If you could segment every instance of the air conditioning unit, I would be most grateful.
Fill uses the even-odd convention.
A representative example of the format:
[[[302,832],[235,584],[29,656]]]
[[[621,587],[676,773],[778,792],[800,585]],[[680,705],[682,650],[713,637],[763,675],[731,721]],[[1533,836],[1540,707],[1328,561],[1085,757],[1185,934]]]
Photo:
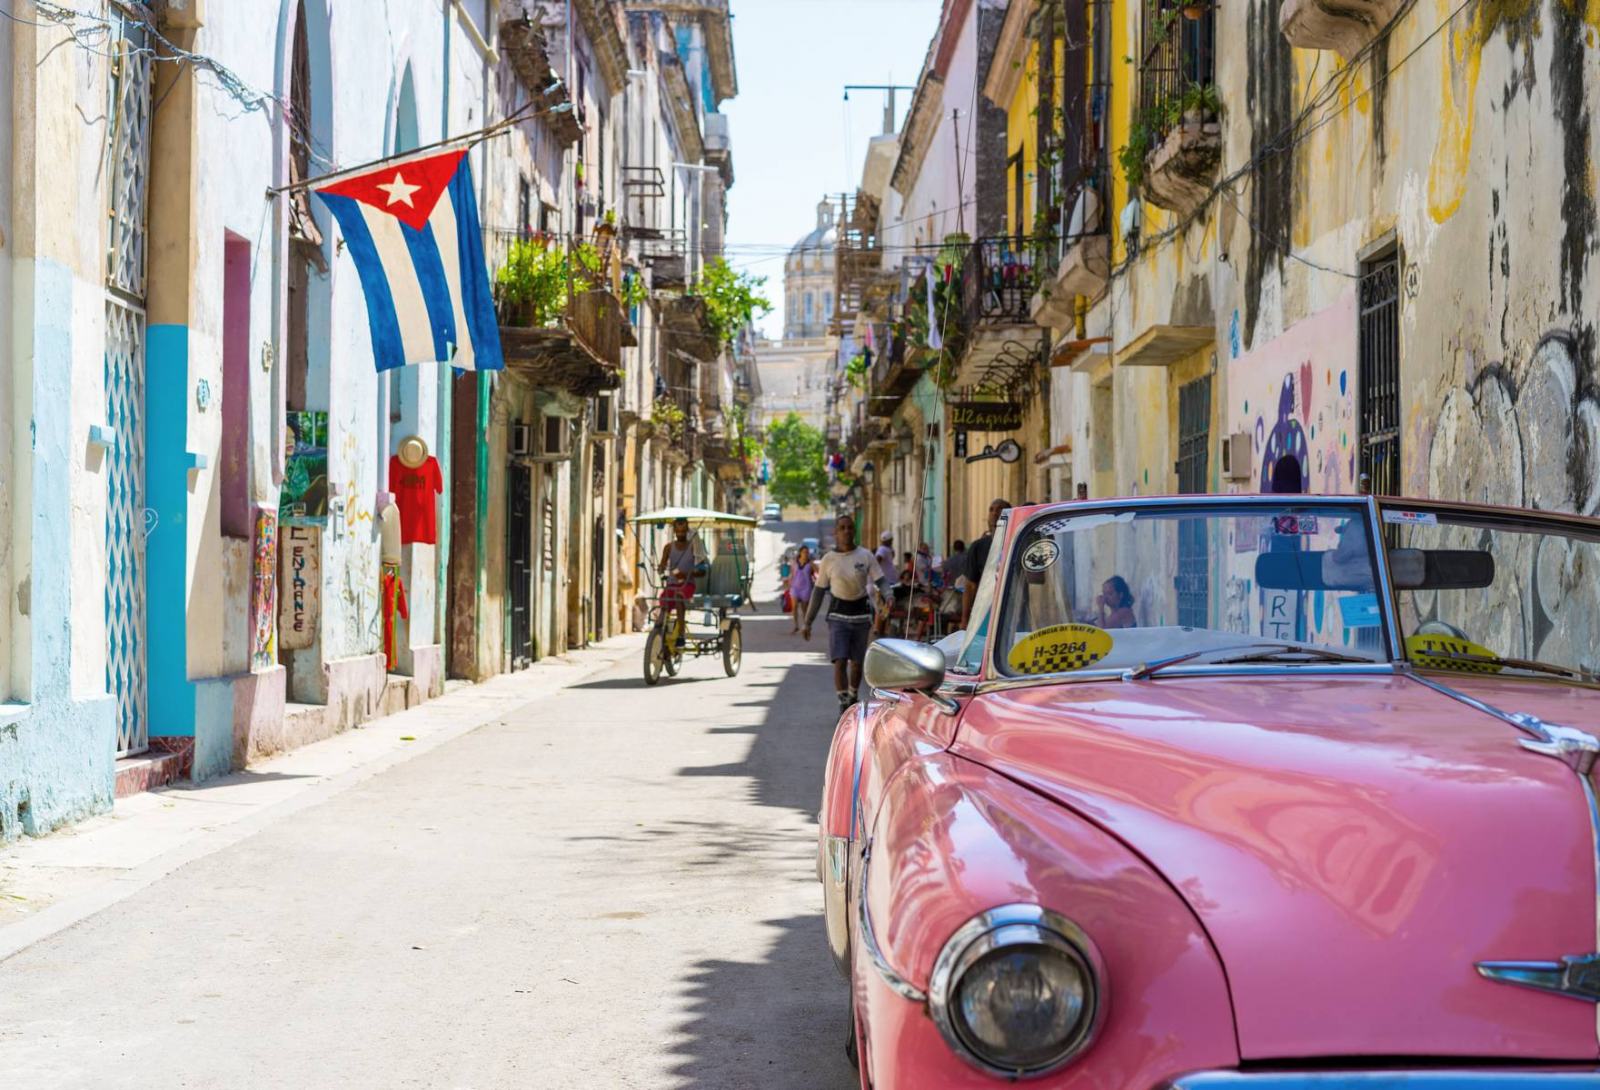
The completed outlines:
[[[616,435],[616,391],[603,391],[594,397],[593,431],[596,436],[605,437]]]
[[[508,453],[513,456],[528,456],[531,452],[531,430],[528,424],[522,423],[512,423],[510,427]]]
[[[548,461],[556,461],[567,460],[571,455],[571,424],[568,418],[556,416],[542,416],[538,431],[539,445],[534,455],[537,460]]]
[[[1251,434],[1244,432],[1240,432],[1223,438],[1221,445],[1221,474],[1224,479],[1232,481],[1247,481],[1251,479],[1252,473],[1251,465],[1253,451]]]

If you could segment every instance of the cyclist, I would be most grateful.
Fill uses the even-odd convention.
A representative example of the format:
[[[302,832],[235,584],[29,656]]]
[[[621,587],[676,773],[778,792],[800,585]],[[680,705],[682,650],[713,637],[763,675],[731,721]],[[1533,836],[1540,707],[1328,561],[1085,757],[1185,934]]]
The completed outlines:
[[[663,606],[675,606],[675,621],[672,638],[675,649],[681,650],[685,642],[687,606],[695,594],[695,577],[706,573],[709,568],[705,548],[699,537],[691,534],[687,518],[678,518],[672,524],[673,538],[664,548],[658,567],[665,580],[661,594]]]

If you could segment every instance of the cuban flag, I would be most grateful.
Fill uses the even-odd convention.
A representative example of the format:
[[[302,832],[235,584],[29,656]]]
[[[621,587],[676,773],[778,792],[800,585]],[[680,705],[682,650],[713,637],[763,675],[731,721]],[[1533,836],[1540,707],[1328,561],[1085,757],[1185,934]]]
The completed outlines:
[[[329,183],[315,190],[337,221],[358,272],[365,293],[375,362],[380,371],[420,362],[441,361],[463,370],[499,370],[504,366],[466,148],[459,148],[389,163]]]

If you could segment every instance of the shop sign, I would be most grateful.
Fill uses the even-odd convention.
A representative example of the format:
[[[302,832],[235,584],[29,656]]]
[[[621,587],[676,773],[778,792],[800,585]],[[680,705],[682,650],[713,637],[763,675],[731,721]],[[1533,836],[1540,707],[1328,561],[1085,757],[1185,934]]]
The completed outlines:
[[[946,408],[954,431],[1008,432],[1020,429],[1023,421],[1023,411],[1020,403],[967,401],[954,403]]]

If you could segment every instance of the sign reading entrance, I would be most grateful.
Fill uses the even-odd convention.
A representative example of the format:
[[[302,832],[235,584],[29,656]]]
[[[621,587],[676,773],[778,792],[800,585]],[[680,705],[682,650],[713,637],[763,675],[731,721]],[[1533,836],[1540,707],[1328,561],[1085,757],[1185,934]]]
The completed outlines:
[[[953,429],[957,431],[1008,432],[1020,429],[1023,421],[1023,411],[1020,403],[967,401],[954,403],[947,408]]]
[[[297,650],[311,647],[315,641],[320,599],[320,530],[314,527],[290,524],[284,527],[281,536],[282,571],[279,582],[279,645],[286,650]]]

